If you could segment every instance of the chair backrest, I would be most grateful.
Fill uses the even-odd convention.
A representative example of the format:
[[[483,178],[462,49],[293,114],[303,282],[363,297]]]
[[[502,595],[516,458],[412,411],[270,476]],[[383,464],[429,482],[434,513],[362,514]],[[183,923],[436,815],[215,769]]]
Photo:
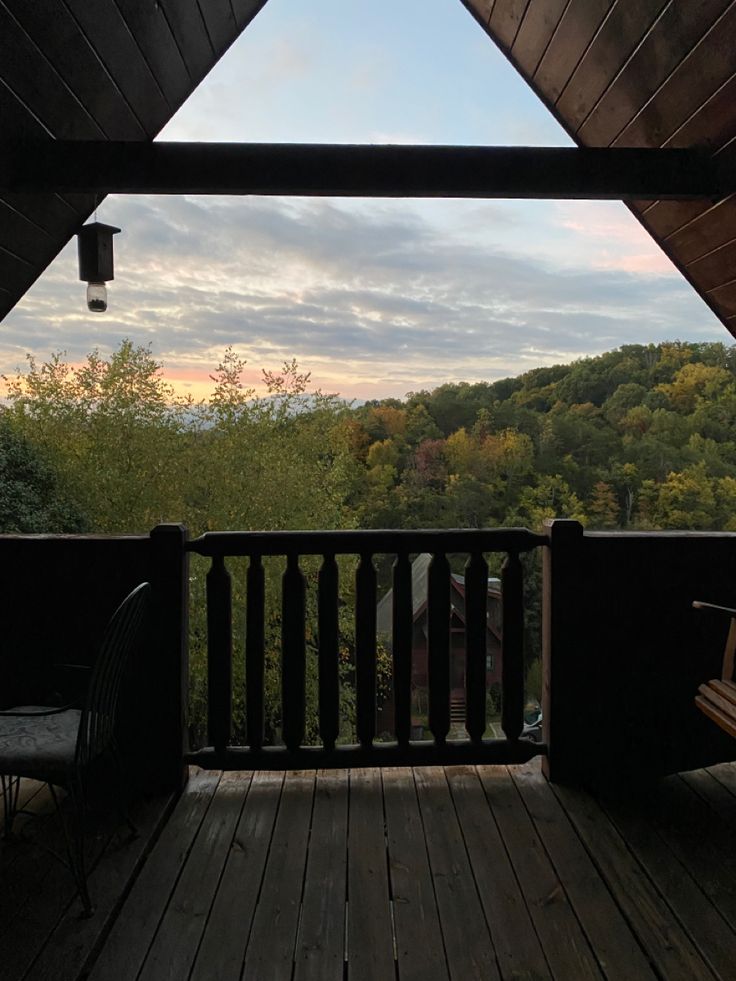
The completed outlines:
[[[126,664],[139,642],[150,604],[151,588],[149,583],[145,582],[138,585],[122,602],[113,615],[107,626],[98,656],[93,668],[86,700],[82,713],[76,752],[76,766],[85,766],[111,746],[115,727],[120,686]]]

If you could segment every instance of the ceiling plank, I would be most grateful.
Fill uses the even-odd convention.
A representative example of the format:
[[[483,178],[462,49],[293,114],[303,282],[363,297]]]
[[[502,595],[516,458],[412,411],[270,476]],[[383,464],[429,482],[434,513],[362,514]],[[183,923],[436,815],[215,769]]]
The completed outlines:
[[[4,194],[2,198],[5,203],[51,235],[57,234],[59,225],[65,224],[72,218],[76,218],[76,212],[67,201],[60,196],[55,194],[36,195],[32,194]]]
[[[488,24],[496,39],[504,48],[510,49],[515,39],[530,0],[497,0],[493,8]]]
[[[66,7],[57,0],[34,0],[33,4],[22,0],[3,0],[4,4],[12,13],[52,65],[59,75],[107,137],[121,139],[145,138],[145,132],[96,55]]]
[[[671,146],[721,146],[736,133],[736,75],[730,78],[688,121],[675,132],[666,145]],[[647,215],[647,225],[657,236],[669,236],[712,208],[712,202],[676,201],[658,202]]]
[[[577,130],[606,89],[652,26],[668,0],[639,0],[634,4],[619,0],[613,7],[567,83],[557,103],[557,109],[572,129]]]
[[[488,23],[492,14],[494,6],[494,0],[459,0],[484,29],[487,28]]]
[[[688,150],[613,150],[606,148],[490,147],[196,143],[86,141],[44,142],[42,154],[29,144],[5,147],[0,155],[0,190],[114,193],[260,194],[486,198],[491,197],[598,199],[709,196],[736,191],[736,173],[714,171],[708,151]]]
[[[149,137],[155,136],[171,115],[171,111],[160,88],[121,14],[113,0],[65,0],[89,42],[95,50]]]
[[[52,240],[48,233],[0,200],[0,245],[20,258],[30,263],[37,263],[45,258]]]
[[[170,107],[174,109],[181,105],[191,91],[192,87],[190,76],[183,58],[160,6],[155,3],[142,3],[138,0],[117,0],[118,7]]]
[[[570,0],[558,27],[547,48],[534,75],[534,81],[549,102],[555,103],[565,87],[606,16],[614,0]]]
[[[214,52],[205,26],[203,17],[196,0],[158,0],[187,67],[190,76],[195,86],[213,66]]]
[[[704,292],[712,291],[732,281],[736,272],[736,238],[716,250],[692,263],[688,264],[687,268],[693,279]]]
[[[57,72],[32,41],[5,6],[0,6],[0,76],[22,105],[33,113],[49,131],[62,138],[73,139],[95,139],[105,135],[101,129],[79,100],[73,95]]]
[[[730,8],[712,27],[710,32],[684,58],[652,98],[612,142],[616,146],[661,146],[669,140],[677,129],[727,82],[733,73],[733,53],[736,48],[736,1]]]
[[[736,195],[732,195],[712,207],[706,212],[699,216],[668,237],[668,245],[677,255],[679,260],[688,265],[724,245],[733,238],[736,227]],[[736,267],[733,272],[736,276]]]
[[[231,0],[233,11],[239,30],[241,30],[248,25],[265,5],[268,0]]]
[[[225,51],[238,35],[238,29],[229,0],[199,0],[199,4],[214,51],[219,54]]]
[[[706,33],[733,0],[700,0],[696,3],[673,2],[668,6],[578,131],[578,139],[586,145],[609,145],[654,94],[692,48],[695,42]]]
[[[533,76],[557,27],[569,0],[531,0],[517,34],[511,52],[512,60],[528,78]]]
[[[713,305],[717,306],[721,316],[732,319],[734,331],[736,328],[736,280],[729,283],[714,290],[709,295],[709,299]]]

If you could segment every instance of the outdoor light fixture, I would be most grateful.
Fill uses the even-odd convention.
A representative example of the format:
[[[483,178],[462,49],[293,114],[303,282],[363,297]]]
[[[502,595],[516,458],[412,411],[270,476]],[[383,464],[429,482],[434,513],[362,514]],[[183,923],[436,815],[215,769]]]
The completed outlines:
[[[114,280],[113,253],[113,235],[119,233],[121,229],[94,221],[81,227],[78,234],[79,279],[88,283],[87,292],[87,306],[91,312],[104,312],[107,308],[107,297],[106,282]]]

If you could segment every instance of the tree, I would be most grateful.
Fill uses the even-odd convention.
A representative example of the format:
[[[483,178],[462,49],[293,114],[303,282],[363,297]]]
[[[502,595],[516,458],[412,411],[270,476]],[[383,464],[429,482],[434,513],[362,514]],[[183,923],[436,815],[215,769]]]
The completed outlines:
[[[6,411],[0,415],[0,533],[72,533],[86,531],[86,522],[83,515],[60,486],[57,473],[39,449],[35,448],[23,435],[15,431]]]
[[[60,479],[95,531],[109,533],[146,531],[161,521],[180,519],[182,509],[177,468],[184,413],[191,403],[175,399],[171,387],[162,379],[162,366],[152,356],[148,347],[136,347],[127,340],[106,360],[95,349],[78,369],[64,361],[61,352],[39,367],[30,356],[27,371],[7,379],[10,418],[17,430],[41,448],[58,472]]]
[[[618,524],[619,514],[619,505],[614,491],[610,484],[603,481],[599,481],[594,485],[591,497],[587,504],[586,508],[589,519],[589,527],[594,528],[613,528]]]

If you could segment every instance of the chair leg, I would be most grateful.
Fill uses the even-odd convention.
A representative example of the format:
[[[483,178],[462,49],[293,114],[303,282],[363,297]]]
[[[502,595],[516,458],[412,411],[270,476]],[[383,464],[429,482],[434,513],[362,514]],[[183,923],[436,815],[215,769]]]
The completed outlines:
[[[20,777],[11,775],[2,774],[0,777],[0,784],[2,788],[3,798],[3,837],[7,839],[11,837],[15,816],[17,812],[17,808],[20,784]]]
[[[55,789],[50,783],[49,786],[63,830],[67,855],[67,862],[77,888],[82,907],[82,917],[91,917],[94,911],[88,889],[85,856],[85,837],[86,799],[81,779],[76,774],[69,781],[67,786],[72,813],[68,819],[64,814]]]

